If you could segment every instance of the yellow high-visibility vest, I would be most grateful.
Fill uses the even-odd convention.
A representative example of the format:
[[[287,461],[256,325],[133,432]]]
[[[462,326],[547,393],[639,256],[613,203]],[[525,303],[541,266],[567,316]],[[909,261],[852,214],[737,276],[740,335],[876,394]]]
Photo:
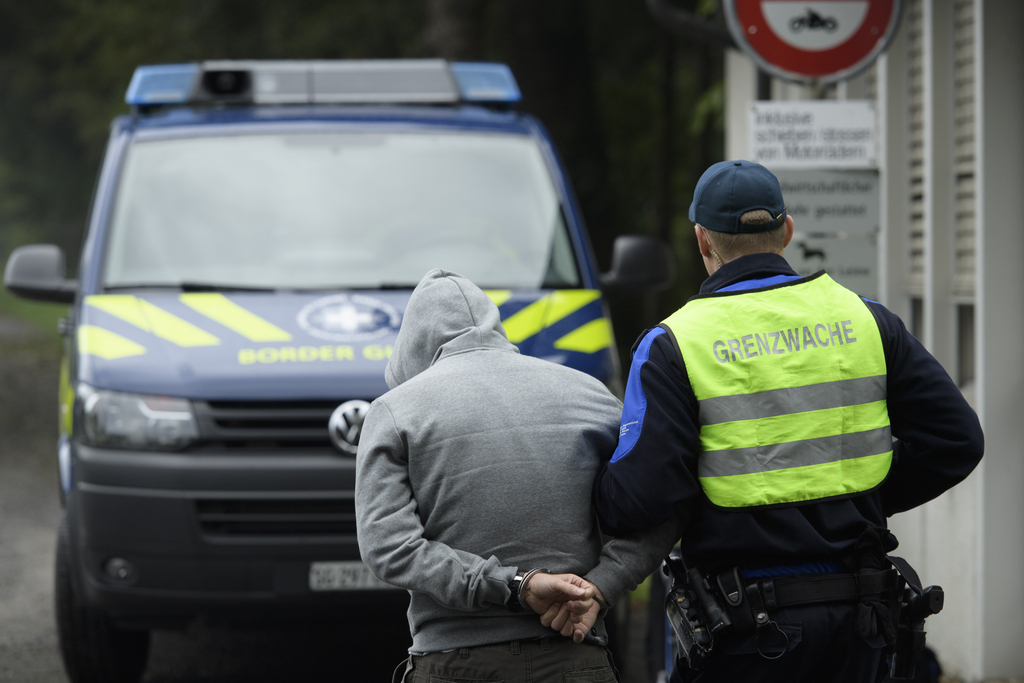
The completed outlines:
[[[718,293],[694,298],[661,324],[674,336],[699,405],[701,451],[698,462],[698,477],[703,490],[713,504],[731,509],[794,504],[862,494],[883,483],[891,465],[893,447],[886,401],[886,362],[878,325],[864,301],[823,273],[765,289]]]

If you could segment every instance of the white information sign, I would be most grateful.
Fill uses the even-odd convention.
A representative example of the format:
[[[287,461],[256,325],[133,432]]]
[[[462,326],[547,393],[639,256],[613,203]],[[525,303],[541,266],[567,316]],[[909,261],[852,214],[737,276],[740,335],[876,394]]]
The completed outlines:
[[[787,210],[794,220],[794,237],[784,254],[787,260],[800,275],[808,275],[823,269],[836,281],[863,296],[877,300],[878,288],[879,181],[878,171],[805,171],[772,169],[779,179]]]
[[[876,114],[873,100],[848,100],[844,101],[759,101],[750,103],[748,127],[748,159],[772,168],[875,168],[877,153]]]

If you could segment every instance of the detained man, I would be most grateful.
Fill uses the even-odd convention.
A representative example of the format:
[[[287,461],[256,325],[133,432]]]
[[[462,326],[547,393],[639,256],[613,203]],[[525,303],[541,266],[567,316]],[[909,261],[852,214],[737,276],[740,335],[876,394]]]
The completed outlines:
[[[617,680],[608,652],[600,602],[610,603],[655,570],[677,537],[674,521],[658,529],[602,542],[589,494],[597,468],[615,449],[622,406],[600,381],[576,370],[521,354],[507,339],[495,304],[474,284],[454,273],[433,269],[413,291],[385,376],[391,390],[373,402],[366,416],[357,457],[356,504],[360,555],[377,578],[410,591],[409,623],[413,641],[405,681],[424,683],[437,678],[544,682]]]

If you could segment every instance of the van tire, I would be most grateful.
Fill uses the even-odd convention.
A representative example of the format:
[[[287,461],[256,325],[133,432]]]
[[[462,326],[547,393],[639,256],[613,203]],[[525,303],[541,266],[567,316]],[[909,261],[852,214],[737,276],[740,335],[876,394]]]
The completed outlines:
[[[78,598],[75,586],[66,518],[62,518],[58,536],[55,572],[55,606],[60,648],[66,672],[72,683],[138,683],[145,669],[150,639],[149,631],[126,630],[115,627],[101,611],[83,605]]]

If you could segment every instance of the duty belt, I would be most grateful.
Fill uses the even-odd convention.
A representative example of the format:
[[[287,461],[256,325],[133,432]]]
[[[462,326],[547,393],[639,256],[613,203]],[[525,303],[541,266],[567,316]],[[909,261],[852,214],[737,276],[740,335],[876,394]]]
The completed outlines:
[[[727,609],[737,633],[748,633],[769,622],[768,613],[785,607],[836,602],[855,602],[867,600],[889,603],[897,599],[901,588],[899,574],[896,569],[880,571],[862,570],[858,574],[842,573],[812,574],[754,579],[742,579],[738,568],[717,575],[716,582],[727,605]]]
[[[745,577],[737,567],[719,574],[706,575],[695,567],[688,569],[675,549],[665,561],[663,569],[673,580],[666,599],[666,614],[674,634],[679,655],[690,669],[699,670],[709,662],[717,636],[733,634],[746,637],[753,632],[756,651],[765,659],[778,659],[789,649],[789,635],[768,613],[789,607],[830,603],[856,603],[854,609],[856,629],[861,638],[875,647],[885,645],[892,654],[890,675],[895,679],[914,678],[916,658],[925,646],[924,620],[943,608],[944,594],[939,586],[923,587],[914,569],[903,559],[885,553],[896,546],[896,539],[883,527],[867,527],[857,542],[852,562],[814,562],[801,565],[785,565],[750,571]],[[856,571],[844,573],[846,566]]]

